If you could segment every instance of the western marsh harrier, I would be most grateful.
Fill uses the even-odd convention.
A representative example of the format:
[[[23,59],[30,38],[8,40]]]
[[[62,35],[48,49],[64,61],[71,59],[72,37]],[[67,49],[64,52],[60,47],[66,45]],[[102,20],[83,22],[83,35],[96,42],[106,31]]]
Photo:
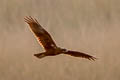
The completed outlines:
[[[61,54],[67,54],[72,56],[77,57],[85,58],[91,60],[95,60],[96,58],[92,56],[85,53],[79,52],[77,51],[73,51],[61,48],[57,46],[50,35],[38,22],[38,21],[30,16],[29,17],[25,17],[24,19],[26,23],[28,23],[32,32],[33,32],[40,44],[45,50],[45,52],[36,54],[33,55],[36,56],[38,58],[42,58],[46,56],[53,56]]]

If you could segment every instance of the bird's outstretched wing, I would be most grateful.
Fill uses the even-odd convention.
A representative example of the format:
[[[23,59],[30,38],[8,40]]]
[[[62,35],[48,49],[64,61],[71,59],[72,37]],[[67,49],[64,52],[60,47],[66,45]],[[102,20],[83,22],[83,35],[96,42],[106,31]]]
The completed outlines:
[[[30,16],[28,17],[26,17],[24,18],[25,22],[29,24],[30,28],[37,38],[40,43],[40,44],[46,51],[50,49],[56,48],[56,45],[53,40],[49,33],[40,25],[36,19],[34,19]]]
[[[95,60],[96,58],[92,56],[81,52],[73,51],[67,50],[69,51],[64,52],[64,54],[67,54],[72,56],[77,57],[85,58],[91,60]]]

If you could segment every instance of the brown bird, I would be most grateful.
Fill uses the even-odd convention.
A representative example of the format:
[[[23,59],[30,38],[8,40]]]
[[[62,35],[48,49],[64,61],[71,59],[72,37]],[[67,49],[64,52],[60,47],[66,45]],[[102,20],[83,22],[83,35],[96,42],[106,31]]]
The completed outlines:
[[[31,30],[35,35],[40,44],[45,50],[45,52],[36,54],[33,55],[36,56],[38,58],[42,58],[46,56],[53,56],[61,54],[66,54],[76,57],[80,57],[85,58],[91,60],[95,60],[96,58],[92,56],[81,52],[68,50],[66,49],[61,48],[57,46],[48,32],[40,25],[36,19],[34,19],[30,16],[28,17],[26,17],[24,18],[25,22],[29,24]]]

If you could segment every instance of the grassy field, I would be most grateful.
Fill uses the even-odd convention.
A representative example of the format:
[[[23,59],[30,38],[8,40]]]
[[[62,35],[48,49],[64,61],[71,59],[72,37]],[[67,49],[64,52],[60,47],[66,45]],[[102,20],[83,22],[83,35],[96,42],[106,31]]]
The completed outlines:
[[[120,30],[120,0],[1,0],[0,3],[0,60],[0,80],[120,80],[120,37],[119,38]],[[67,49],[76,50],[83,52],[85,52],[98,58],[99,59],[95,61],[91,61],[84,59],[72,57],[68,55],[60,55],[53,57],[46,57],[42,59],[38,59],[32,55],[44,51],[38,43],[30,31],[27,24],[23,21],[25,16],[31,16],[37,19],[44,28],[51,34],[57,45]]]

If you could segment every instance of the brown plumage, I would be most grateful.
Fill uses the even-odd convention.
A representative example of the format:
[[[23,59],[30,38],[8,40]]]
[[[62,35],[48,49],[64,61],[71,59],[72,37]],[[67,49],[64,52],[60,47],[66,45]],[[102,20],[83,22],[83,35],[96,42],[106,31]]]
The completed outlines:
[[[65,49],[63,49],[59,47],[57,47],[55,43],[49,33],[40,25],[36,19],[34,19],[30,16],[28,17],[23,18],[25,19],[25,22],[29,24],[31,30],[37,38],[37,39],[42,47],[45,49],[45,52],[36,54],[33,55],[39,58],[41,58],[47,56],[54,56],[60,54],[66,54],[76,57],[80,57],[85,58],[91,60],[95,60],[96,58],[87,54],[81,52],[73,51]]]

